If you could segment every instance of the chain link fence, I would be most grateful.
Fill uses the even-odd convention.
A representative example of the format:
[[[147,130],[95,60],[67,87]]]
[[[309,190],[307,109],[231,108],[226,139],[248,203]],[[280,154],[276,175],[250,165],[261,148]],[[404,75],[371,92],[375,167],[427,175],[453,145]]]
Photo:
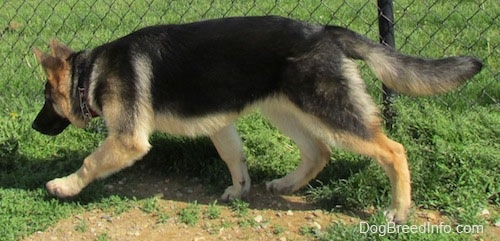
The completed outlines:
[[[88,0],[2,0],[0,4],[0,104],[3,117],[28,111],[36,112],[35,107],[43,101],[42,92],[44,77],[30,50],[35,46],[46,50],[49,39],[56,38],[75,49],[91,48],[124,35],[143,26],[164,23],[181,23],[221,17],[257,15],[279,15],[314,23],[345,26],[364,34],[374,40],[378,40],[377,1],[347,0],[324,0],[320,1],[306,0],[247,0],[243,1],[227,0],[115,0],[108,1]],[[499,83],[499,49],[500,36],[498,4],[493,0],[426,1],[410,0],[394,1],[395,44],[396,48],[407,54],[413,54],[433,58],[452,55],[474,55],[482,59],[486,65],[485,70],[471,82],[452,94],[442,97],[437,97],[431,100],[448,108],[454,107],[458,99],[464,100],[465,108],[472,108],[478,105],[486,105],[497,111],[500,88]],[[366,75],[370,88],[380,92],[380,82],[375,81],[372,75]]]

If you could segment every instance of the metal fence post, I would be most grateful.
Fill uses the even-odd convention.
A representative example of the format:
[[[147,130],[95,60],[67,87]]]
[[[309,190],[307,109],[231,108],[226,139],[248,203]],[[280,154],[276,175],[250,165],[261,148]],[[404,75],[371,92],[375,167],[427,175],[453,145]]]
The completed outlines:
[[[377,0],[378,10],[378,17],[379,31],[380,43],[388,46],[395,49],[394,28],[393,5],[393,0]],[[391,129],[394,123],[397,114],[392,104],[395,98],[397,98],[397,92],[384,85],[382,86],[383,94],[383,98],[382,102],[383,106],[383,114],[385,121],[386,129]]]

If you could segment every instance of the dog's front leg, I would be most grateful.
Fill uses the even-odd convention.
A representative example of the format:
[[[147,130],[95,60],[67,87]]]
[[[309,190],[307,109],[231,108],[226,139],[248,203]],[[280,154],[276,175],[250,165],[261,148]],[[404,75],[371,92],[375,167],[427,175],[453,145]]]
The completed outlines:
[[[50,193],[58,197],[62,198],[76,195],[86,186],[91,182],[97,178],[103,178],[126,167],[130,166],[137,160],[146,154],[151,147],[146,139],[132,136],[112,135],[107,137],[105,141],[90,155],[84,159],[83,165],[75,172],[65,177],[55,179],[47,183],[46,187]]]
[[[216,148],[221,158],[227,165],[232,178],[233,185],[227,188],[221,198],[222,200],[227,201],[240,198],[249,191],[251,183],[245,162],[244,161],[245,159],[242,148],[242,142],[233,124],[227,126],[210,136],[210,137]]]

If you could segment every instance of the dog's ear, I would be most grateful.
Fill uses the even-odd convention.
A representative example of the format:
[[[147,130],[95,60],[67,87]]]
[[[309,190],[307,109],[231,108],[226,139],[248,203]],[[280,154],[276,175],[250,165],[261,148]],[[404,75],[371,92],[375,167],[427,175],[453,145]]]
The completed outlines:
[[[58,41],[54,39],[51,39],[50,42],[50,46],[53,58],[54,57],[59,58],[65,60],[74,52],[72,49],[66,46]]]
[[[35,47],[33,47],[32,50],[34,52],[35,56],[40,64],[41,64],[47,59],[51,57],[51,56],[42,51]]]
[[[63,60],[56,57],[54,57],[34,47],[33,51],[38,61],[42,66],[45,70],[60,70],[63,64]]]
[[[52,56],[36,48],[33,48],[33,51],[38,61],[46,72],[48,80],[53,86],[57,86],[58,82],[56,77],[59,71],[61,71],[64,67],[64,60]]]
[[[44,58],[45,53],[37,48],[35,47],[33,47],[32,50],[35,55],[36,58],[39,63],[41,63]]]

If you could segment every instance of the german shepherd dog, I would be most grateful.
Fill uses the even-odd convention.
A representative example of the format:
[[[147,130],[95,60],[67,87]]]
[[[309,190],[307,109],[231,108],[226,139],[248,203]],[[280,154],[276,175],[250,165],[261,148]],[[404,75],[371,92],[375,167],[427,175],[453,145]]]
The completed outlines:
[[[237,199],[248,193],[251,186],[240,139],[234,124],[236,119],[256,108],[282,132],[290,137],[300,149],[301,162],[294,172],[265,184],[271,193],[290,193],[304,186],[320,172],[329,160],[332,145],[374,158],[388,174],[392,189],[392,201],[386,216],[389,221],[405,222],[411,203],[410,177],[405,151],[402,145],[388,138],[383,132],[379,111],[367,91],[354,59],[363,60],[384,84],[401,93],[417,96],[431,95],[450,91],[480,71],[483,65],[477,58],[461,56],[432,60],[404,55],[345,28],[334,26],[319,26],[280,17],[267,16],[226,18],[178,25],[163,25],[147,27],[93,49],[76,52],[54,40],[50,42],[51,55],[34,48],[33,50],[48,78],[45,88],[45,104],[33,123],[33,128],[44,134],[57,135],[70,124],[84,129],[93,116],[102,116],[109,132],[106,140],[91,154],[85,158],[80,169],[65,177],[52,180],[45,185],[50,193],[61,198],[76,195],[93,180],[105,177],[131,165],[150,150],[149,136],[154,131],[194,137],[201,135],[209,136],[221,158],[227,165],[233,181],[221,196],[223,200]]]

